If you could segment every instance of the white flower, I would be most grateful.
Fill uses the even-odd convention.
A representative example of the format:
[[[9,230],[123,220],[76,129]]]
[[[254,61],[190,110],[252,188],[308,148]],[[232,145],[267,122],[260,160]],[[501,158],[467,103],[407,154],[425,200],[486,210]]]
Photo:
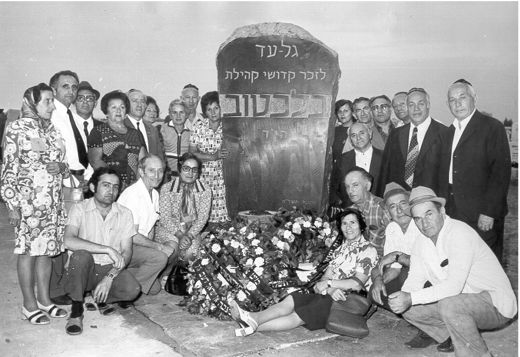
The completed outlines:
[[[264,268],[259,266],[258,265],[255,269],[254,267],[254,271],[258,276],[262,276],[263,274]]]
[[[230,241],[226,239],[224,239],[223,242],[224,245],[226,246],[230,244]]]
[[[290,231],[289,230],[285,230],[283,236],[286,240],[287,239],[292,235]]]
[[[280,271],[279,275],[281,279],[286,278],[288,275],[288,271],[285,269],[284,269]]]
[[[242,227],[239,232],[241,233],[239,234],[245,234],[247,230],[247,227]]]
[[[300,234],[301,232],[301,228],[300,224],[296,223],[294,223],[292,228],[292,232],[296,234]]]
[[[221,249],[220,245],[216,243],[215,242],[212,246],[212,248],[211,248],[214,253],[218,253]]]
[[[256,255],[262,255],[263,253],[263,249],[261,247],[257,247],[255,250]]]
[[[214,234],[210,234],[209,238],[212,239],[216,238],[215,237],[215,235]]]
[[[200,280],[197,280],[194,286],[194,288],[199,289],[202,287],[202,284]]]
[[[256,235],[256,233],[252,232],[248,234],[247,239],[253,239]]]
[[[263,266],[265,261],[264,260],[262,257],[257,257],[254,261],[254,265],[257,267],[261,267]]]
[[[231,232],[235,231],[235,228],[234,227],[230,227],[228,231]]]
[[[209,259],[207,258],[203,258],[201,261],[201,265],[206,266],[204,265],[208,265],[209,261]]]
[[[258,246],[260,242],[261,241],[257,239],[253,239],[251,242],[251,245],[254,246]]]
[[[281,250],[283,250],[284,246],[285,243],[282,241],[277,241],[279,242],[275,245]]]
[[[322,220],[319,218],[317,218],[314,223],[315,227],[320,228],[322,225]]]
[[[237,241],[233,239],[230,244],[231,244],[231,247],[236,248],[240,247],[239,246],[239,245],[238,241]]]
[[[242,291],[240,290],[237,294],[236,296],[237,300],[242,301],[243,301],[247,298],[246,294]]]
[[[247,285],[246,284],[246,288],[250,291],[252,291],[256,290],[257,286],[253,282],[249,281]]]
[[[331,229],[327,227],[328,228],[324,228],[323,231],[323,233],[326,235],[330,235],[331,233]]]
[[[271,241],[273,245],[277,245],[279,241],[279,240],[275,235],[271,240]]]
[[[332,240],[331,238],[326,238],[324,243],[325,243],[326,246],[329,247],[331,246],[333,241]]]
[[[308,221],[304,221],[303,226],[303,227],[308,228],[312,227],[311,226],[311,223]]]
[[[287,222],[285,225],[286,228],[290,228],[292,226],[292,222]]]
[[[207,295],[207,291],[204,289],[203,289],[200,291],[200,295]]]
[[[295,236],[291,234],[287,239],[289,243],[292,243],[294,241],[295,237]]]
[[[247,266],[252,266],[253,264],[253,260],[252,258],[248,258],[245,264]]]

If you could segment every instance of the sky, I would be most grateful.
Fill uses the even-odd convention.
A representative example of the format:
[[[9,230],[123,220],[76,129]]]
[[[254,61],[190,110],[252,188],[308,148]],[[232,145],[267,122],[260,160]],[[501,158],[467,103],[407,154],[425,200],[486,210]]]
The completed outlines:
[[[29,87],[41,82],[48,82],[53,73],[69,68],[103,94],[114,89],[128,90],[132,88],[140,89],[157,100],[163,117],[171,100],[179,97],[182,87],[188,83],[197,84],[202,94],[217,88],[216,56],[219,47],[238,27],[265,22],[285,22],[298,25],[338,53],[341,75],[337,99],[386,94],[391,97],[394,93],[414,87],[426,88],[431,98],[431,116],[447,124],[452,120],[446,102],[447,87],[456,80],[463,77],[471,82],[477,91],[477,107],[502,120],[507,117],[517,121],[518,105],[518,6],[515,2],[219,2],[0,2],[0,108],[20,109],[23,92]],[[97,107],[95,116],[103,116]]]

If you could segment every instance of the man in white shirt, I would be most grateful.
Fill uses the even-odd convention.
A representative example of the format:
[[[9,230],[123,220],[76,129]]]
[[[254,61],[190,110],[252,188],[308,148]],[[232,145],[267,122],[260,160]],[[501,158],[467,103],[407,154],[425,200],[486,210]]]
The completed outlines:
[[[192,84],[186,84],[181,92],[181,96],[180,98],[183,102],[185,104],[187,119],[185,123],[185,128],[193,132],[198,122],[203,120],[203,116],[197,112],[197,106],[200,99],[198,87]]]
[[[154,295],[160,292],[160,284],[156,279],[158,274],[165,268],[168,257],[174,253],[175,249],[166,243],[163,244],[153,241],[155,224],[159,218],[159,194],[156,189],[162,182],[164,170],[164,163],[156,155],[147,155],[139,161],[138,168],[139,178],[137,182],[125,189],[117,201],[132,212],[135,227],[138,233],[133,238],[133,254],[129,266],[135,264],[149,267],[141,272],[147,276],[135,277],[140,281],[143,293]]]
[[[417,239],[411,254],[409,275],[401,291],[389,295],[389,305],[395,313],[402,314],[405,319],[438,341],[445,341],[449,336],[452,340],[456,356],[492,356],[478,330],[496,329],[503,326],[517,314],[517,302],[509,280],[496,257],[474,229],[462,221],[455,220],[446,215],[444,207],[446,200],[437,196],[430,188],[419,186],[412,190],[409,202],[412,216],[418,228],[424,236]],[[426,282],[431,283],[430,287],[424,287]]]

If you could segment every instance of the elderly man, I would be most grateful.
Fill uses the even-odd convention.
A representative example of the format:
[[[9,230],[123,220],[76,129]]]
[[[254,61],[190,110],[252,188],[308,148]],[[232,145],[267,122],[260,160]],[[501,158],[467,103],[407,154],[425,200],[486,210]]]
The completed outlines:
[[[397,92],[394,96],[392,101],[392,105],[394,113],[399,122],[395,127],[399,127],[404,125],[410,123],[410,118],[408,114],[408,108],[406,100],[407,100],[407,92]]]
[[[450,86],[448,92],[448,104],[451,112],[455,118],[449,129],[445,146],[444,163],[441,180],[449,183],[446,209],[449,215],[465,222],[478,232],[481,237],[491,248],[501,263],[503,258],[503,243],[504,219],[508,212],[507,197],[511,174],[511,159],[509,145],[504,126],[498,120],[483,114],[476,109],[476,94],[471,84],[464,80],[458,80]]]
[[[160,133],[163,139],[164,146],[168,167],[168,173],[174,176],[178,176],[178,166],[177,168],[178,159],[185,153],[189,151],[189,144],[191,131],[186,128],[185,125],[187,118],[187,111],[185,103],[179,99],[174,99],[169,106],[169,116],[170,120],[160,128]],[[168,182],[170,177],[168,176]]]
[[[127,94],[130,104],[127,116],[124,121],[125,125],[130,128],[136,129],[140,132],[144,145],[146,148],[148,153],[158,156],[163,160],[164,158],[164,151],[162,143],[160,139],[158,129],[150,124],[142,120],[147,106],[146,102],[147,98],[144,93],[139,90],[131,89]]]
[[[380,150],[384,150],[385,143],[382,137],[378,131],[374,129],[374,121],[371,109],[370,108],[370,100],[365,97],[359,97],[354,100],[353,105],[354,116],[358,121],[367,125],[373,132],[372,137],[372,146]],[[342,151],[346,151],[345,149]]]
[[[350,200],[354,204],[350,206],[357,209],[361,212],[369,230],[369,239],[371,243],[377,250],[380,257],[383,252],[383,248],[385,240],[385,229],[390,221],[390,217],[384,207],[382,199],[373,195],[370,191],[372,183],[372,178],[370,174],[362,168],[354,167],[345,175],[345,187]]]
[[[408,190],[419,185],[427,186],[437,191],[440,187],[439,176],[443,150],[441,137],[448,131],[446,127],[430,117],[430,101],[428,93],[423,88],[412,88],[407,94],[407,103],[411,120],[410,123],[394,130],[391,134],[384,150],[379,184],[375,193],[379,195],[384,191],[385,185],[390,182],[395,182]]]
[[[355,150],[349,151],[341,155],[337,162],[334,166],[331,178],[330,198],[329,200],[331,207],[346,208],[352,204],[345,189],[344,180],[346,173],[356,166],[361,168],[370,173],[374,181],[372,184],[371,192],[374,193],[379,174],[379,170],[381,165],[382,151],[372,147],[372,130],[365,124],[356,121],[348,130],[348,136]]]
[[[198,122],[204,120],[201,114],[197,113],[197,106],[200,100],[199,91],[198,87],[192,84],[186,84],[182,90],[180,99],[182,100],[185,105],[187,119],[185,124],[185,128],[193,132]]]
[[[395,313],[402,313],[405,319],[438,341],[444,341],[450,336],[457,356],[490,356],[490,353],[478,330],[496,329],[503,326],[517,314],[517,302],[509,280],[496,257],[474,229],[465,223],[451,218],[445,212],[445,199],[437,196],[430,188],[420,186],[412,190],[409,203],[412,216],[423,236],[417,239],[411,254],[409,275],[401,291],[389,295],[389,305]]]
[[[384,143],[386,144],[388,137],[390,133],[395,127],[391,120],[391,102],[389,98],[385,95],[380,95],[370,99],[369,104],[373,117],[375,121],[374,129],[378,131],[382,138]]]
[[[158,243],[154,241],[154,231],[155,225],[159,217],[159,194],[156,189],[162,182],[164,170],[164,165],[160,158],[154,155],[147,155],[139,161],[138,168],[139,180],[127,188],[121,195],[118,200],[119,203],[129,209],[132,213],[134,225],[138,233],[133,238],[133,252],[129,267],[140,266],[139,275],[135,276],[141,285],[141,291],[145,294],[149,294],[154,295],[160,292],[161,288],[160,284],[156,279],[159,273],[165,268],[168,257],[174,253],[175,249],[171,245]]]
[[[94,193],[93,197],[72,206],[65,229],[64,238],[64,244],[72,253],[64,278],[65,282],[65,291],[72,300],[71,313],[66,328],[67,333],[73,335],[81,334],[83,327],[83,302],[85,293],[91,291],[95,301],[102,304],[120,301],[132,301],[138,296],[141,286],[134,276],[138,274],[138,268],[127,269],[132,255],[132,239],[136,233],[131,211],[115,201],[119,193],[120,178],[112,168],[102,167],[94,171],[89,182],[89,187]]]

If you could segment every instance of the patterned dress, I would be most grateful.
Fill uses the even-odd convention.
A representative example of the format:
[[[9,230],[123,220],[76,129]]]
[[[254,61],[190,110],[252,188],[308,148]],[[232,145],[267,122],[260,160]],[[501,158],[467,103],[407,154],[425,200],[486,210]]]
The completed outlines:
[[[126,134],[122,134],[117,132],[111,128],[108,124],[104,123],[93,128],[89,136],[88,143],[89,148],[102,148],[102,159],[108,166],[116,171],[119,175],[123,184],[122,190],[137,181],[137,170],[139,154],[142,146],[144,145],[138,131],[129,127]]]
[[[206,184],[211,188],[213,197],[210,215],[209,222],[221,222],[229,220],[226,202],[226,191],[223,174],[223,165],[222,160],[217,160],[204,162],[202,168],[201,181]],[[198,122],[190,138],[190,143],[198,148],[201,153],[209,154],[213,154],[222,147],[222,124],[215,132],[210,128],[208,119],[204,119]]]
[[[40,127],[37,119],[21,118],[10,123],[6,129],[6,133],[4,145],[4,158],[1,175],[1,196],[10,209],[20,208],[21,218],[19,226],[15,228],[16,240],[14,254],[28,254],[32,256],[55,256],[64,251],[63,240],[65,221],[65,211],[62,193],[62,174],[52,175],[47,172],[46,165],[50,162],[64,162],[65,148],[63,140],[59,132],[52,123],[45,130]]]

